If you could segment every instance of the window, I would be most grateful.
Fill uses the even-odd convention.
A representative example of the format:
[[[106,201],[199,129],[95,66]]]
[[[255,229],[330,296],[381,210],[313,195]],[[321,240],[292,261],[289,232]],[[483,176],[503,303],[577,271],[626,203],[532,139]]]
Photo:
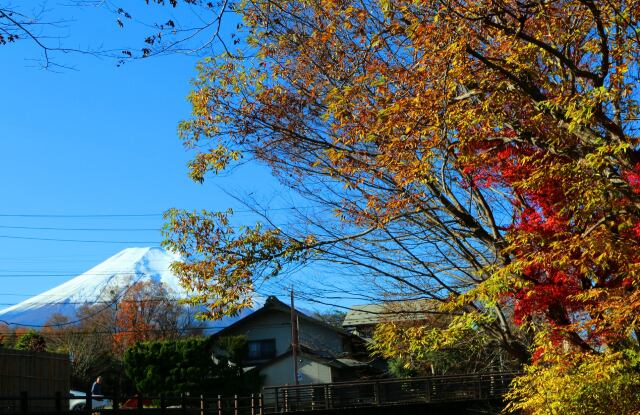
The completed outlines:
[[[275,339],[266,339],[268,340],[249,341],[248,346],[249,350],[248,357],[251,360],[257,360],[274,358],[276,356]]]

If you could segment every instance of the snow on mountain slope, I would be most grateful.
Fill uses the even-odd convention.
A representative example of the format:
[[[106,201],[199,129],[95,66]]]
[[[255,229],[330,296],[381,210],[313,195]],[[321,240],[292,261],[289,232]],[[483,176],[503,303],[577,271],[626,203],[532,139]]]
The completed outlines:
[[[12,323],[35,325],[42,325],[50,318],[53,313],[60,313],[67,316],[71,320],[76,319],[76,310],[84,304],[89,304],[112,301],[114,295],[118,296],[123,288],[139,281],[150,280],[163,282],[174,297],[183,297],[187,294],[180,285],[176,276],[172,274],[169,268],[171,263],[179,259],[177,255],[159,248],[127,248],[80,275],[54,288],[26,300],[13,306],[0,310],[0,320]]]

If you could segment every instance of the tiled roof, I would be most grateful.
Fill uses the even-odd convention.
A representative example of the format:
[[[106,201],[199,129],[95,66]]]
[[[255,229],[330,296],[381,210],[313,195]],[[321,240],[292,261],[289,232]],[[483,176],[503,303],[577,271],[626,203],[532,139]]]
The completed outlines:
[[[352,306],[347,313],[343,322],[343,327],[349,327],[367,325],[374,325],[386,321],[410,321],[424,319],[433,314],[441,314],[438,310],[438,303],[428,300],[413,300],[411,301],[397,301],[374,304],[358,305]]]

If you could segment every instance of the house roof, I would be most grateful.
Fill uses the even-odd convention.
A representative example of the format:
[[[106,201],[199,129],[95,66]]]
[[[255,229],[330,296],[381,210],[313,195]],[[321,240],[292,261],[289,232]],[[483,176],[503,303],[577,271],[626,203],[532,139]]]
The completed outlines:
[[[383,304],[368,304],[364,305],[356,305],[351,307],[345,316],[342,327],[364,325],[375,325],[380,321],[382,312],[384,312],[384,308]]]
[[[369,365],[367,363],[358,361],[353,359],[343,358],[329,358],[313,353],[310,349],[302,348],[298,352],[298,356],[332,367],[339,369],[342,369],[350,367],[364,367]],[[290,347],[287,351],[272,359],[256,366],[254,368],[261,371],[263,368],[268,367],[286,358],[290,358],[292,355],[292,351]]]
[[[373,325],[387,321],[409,321],[425,319],[434,314],[439,314],[438,307],[438,303],[432,300],[412,300],[410,301],[397,301],[373,304],[357,305],[351,307],[347,313],[343,322],[343,327],[347,327],[369,325]]]
[[[216,336],[224,335],[270,312],[281,312],[290,315],[291,311],[291,307],[274,296],[269,296],[262,307],[245,317],[237,321],[218,332]],[[341,335],[351,337],[352,335],[344,329],[330,325],[318,319],[309,316],[296,309],[296,313],[299,320],[303,320],[316,325],[320,326],[338,333]]]

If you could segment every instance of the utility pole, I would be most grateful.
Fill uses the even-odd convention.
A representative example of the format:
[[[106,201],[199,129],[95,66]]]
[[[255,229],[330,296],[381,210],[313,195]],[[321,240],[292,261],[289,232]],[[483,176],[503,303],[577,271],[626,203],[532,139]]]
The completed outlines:
[[[293,367],[294,385],[298,385],[298,351],[299,347],[298,330],[298,321],[297,314],[294,307],[294,291],[292,285],[291,290],[291,298],[290,302],[291,312],[291,345],[292,351]]]

